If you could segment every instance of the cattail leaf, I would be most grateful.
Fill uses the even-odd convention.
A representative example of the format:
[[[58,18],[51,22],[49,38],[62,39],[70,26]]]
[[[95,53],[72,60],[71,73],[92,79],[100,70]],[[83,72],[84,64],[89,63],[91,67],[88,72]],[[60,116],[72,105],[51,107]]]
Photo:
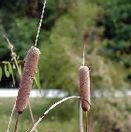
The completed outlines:
[[[39,69],[37,69],[37,73],[36,73],[34,78],[35,84],[37,87],[37,88],[41,88],[40,79]]]
[[[6,75],[7,79],[10,75],[10,73],[8,69],[8,65],[6,63],[4,66],[5,77]]]
[[[10,75],[11,74],[13,82],[14,87],[15,86],[15,82],[13,70],[12,65],[11,66],[10,62],[8,62],[8,67]]]
[[[0,82],[2,78],[2,68],[0,66]]]

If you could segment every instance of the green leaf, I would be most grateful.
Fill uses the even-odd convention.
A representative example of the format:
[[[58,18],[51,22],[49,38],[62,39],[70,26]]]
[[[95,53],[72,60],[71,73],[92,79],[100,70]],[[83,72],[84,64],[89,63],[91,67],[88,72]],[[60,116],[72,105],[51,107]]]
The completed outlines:
[[[10,75],[11,74],[13,82],[14,87],[15,86],[15,82],[13,70],[12,65],[11,66],[10,62],[8,62],[8,67]]]
[[[8,64],[9,73],[12,74],[13,70],[12,71],[12,67],[9,61]]]
[[[10,73],[8,69],[8,65],[6,63],[4,66],[5,77],[6,75],[7,79],[10,75]]]
[[[0,82],[2,78],[2,68],[0,66]]]
[[[22,68],[20,64],[19,64],[18,68],[19,67],[18,71],[19,70],[20,77],[22,74]]]
[[[37,88],[41,88],[40,81],[39,69],[38,69],[36,74],[34,78],[35,84],[37,87]]]

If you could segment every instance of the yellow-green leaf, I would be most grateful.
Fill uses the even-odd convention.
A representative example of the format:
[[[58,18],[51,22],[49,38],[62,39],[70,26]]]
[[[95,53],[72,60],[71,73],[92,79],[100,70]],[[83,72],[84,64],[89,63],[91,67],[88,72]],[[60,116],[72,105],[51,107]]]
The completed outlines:
[[[7,64],[5,64],[4,67],[5,76],[8,78],[10,76],[10,72],[8,70]]]
[[[8,61],[8,67],[10,75],[11,74],[13,82],[14,87],[15,86],[15,82],[13,70],[12,66]]]
[[[38,88],[41,88],[40,82],[40,78],[39,71],[38,69],[37,72],[34,78],[35,84]]]
[[[0,66],[0,82],[2,78],[2,68]]]

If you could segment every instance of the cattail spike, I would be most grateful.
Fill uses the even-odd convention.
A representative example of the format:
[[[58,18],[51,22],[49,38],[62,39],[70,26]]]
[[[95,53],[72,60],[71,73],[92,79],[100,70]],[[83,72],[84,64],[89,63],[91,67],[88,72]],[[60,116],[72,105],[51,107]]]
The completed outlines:
[[[81,102],[81,106],[84,112],[85,111],[89,111],[90,107],[89,103],[90,105],[90,81],[89,68],[86,66],[80,66],[79,70],[79,74],[80,88],[80,92]]]
[[[29,100],[29,96],[31,88],[32,88],[33,80],[34,77],[36,72],[39,59],[40,51],[39,49],[33,46],[29,49],[29,50],[25,59],[24,69],[23,70],[23,74],[20,82],[18,94],[16,102],[16,109],[19,114],[21,114],[23,112],[27,105]]]

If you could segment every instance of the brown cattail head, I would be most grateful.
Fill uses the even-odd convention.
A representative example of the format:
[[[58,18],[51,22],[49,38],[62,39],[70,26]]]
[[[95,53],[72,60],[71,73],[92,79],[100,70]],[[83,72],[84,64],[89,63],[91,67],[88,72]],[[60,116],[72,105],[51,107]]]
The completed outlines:
[[[22,113],[26,107],[28,103],[30,91],[32,87],[33,82],[33,78],[34,78],[36,72],[39,59],[40,51],[38,48],[32,46],[29,50],[26,56],[25,61],[22,77],[19,85],[19,89],[17,98],[16,103],[16,109],[18,113]]]
[[[79,81],[80,85],[80,94],[81,102],[81,106],[84,112],[85,111],[89,111],[90,107],[89,103],[90,105],[90,81],[89,68],[86,66],[80,66],[79,71],[79,79],[80,83]]]

